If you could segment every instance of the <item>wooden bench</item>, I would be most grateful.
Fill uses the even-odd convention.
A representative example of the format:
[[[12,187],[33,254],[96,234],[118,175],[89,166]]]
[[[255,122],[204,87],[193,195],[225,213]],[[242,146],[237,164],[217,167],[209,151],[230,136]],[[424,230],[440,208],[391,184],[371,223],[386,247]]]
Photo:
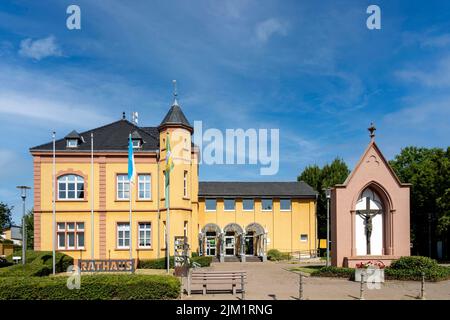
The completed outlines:
[[[192,294],[191,293],[191,285],[202,285],[202,292],[204,296],[207,292],[208,286],[215,285],[223,285],[228,289],[232,291],[233,295],[235,295],[239,286],[239,291],[242,295],[242,299],[246,298],[245,297],[245,291],[246,271],[194,271],[189,274],[188,285],[188,295]]]

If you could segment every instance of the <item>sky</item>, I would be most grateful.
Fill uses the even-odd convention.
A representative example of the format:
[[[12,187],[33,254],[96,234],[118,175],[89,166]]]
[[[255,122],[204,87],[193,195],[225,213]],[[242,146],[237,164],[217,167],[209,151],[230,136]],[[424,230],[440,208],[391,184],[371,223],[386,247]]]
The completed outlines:
[[[200,180],[293,181],[307,165],[328,163],[337,157],[343,158],[352,169],[369,142],[367,129],[372,121],[377,126],[376,140],[387,159],[391,159],[406,146],[448,147],[450,134],[450,2],[437,0],[419,1],[275,1],[253,0],[189,1],[136,1],[114,0],[97,1],[1,0],[0,9],[0,200],[14,207],[13,216],[15,223],[20,221],[21,205],[17,185],[33,185],[33,166],[29,148],[50,141],[52,130],[60,139],[74,129],[80,132],[120,119],[123,111],[128,115],[133,111],[139,112],[139,125],[157,127],[172,103],[172,79],[178,82],[178,100],[190,123],[201,119],[204,128],[280,129],[280,161],[278,174],[261,177],[258,165],[201,165]],[[369,30],[366,26],[367,6],[377,4],[381,10],[381,30]],[[81,31],[66,28],[67,6],[77,4],[81,10]],[[26,208],[32,208],[31,195]]]

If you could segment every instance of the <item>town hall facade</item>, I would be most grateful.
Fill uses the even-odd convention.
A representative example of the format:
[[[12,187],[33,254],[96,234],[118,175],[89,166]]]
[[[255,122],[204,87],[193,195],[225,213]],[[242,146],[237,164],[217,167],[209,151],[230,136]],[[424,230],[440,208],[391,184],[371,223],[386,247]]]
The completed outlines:
[[[199,182],[199,163],[200,151],[191,141],[193,129],[176,100],[158,127],[144,127],[128,121],[124,114],[120,120],[95,129],[80,133],[74,130],[61,139],[55,140],[55,158],[52,142],[31,148],[34,168],[34,250],[52,250],[54,240],[56,250],[78,259],[130,259],[152,259],[166,256],[165,230],[169,229],[169,245],[170,255],[174,255],[174,244],[177,239],[182,239],[189,244],[191,252],[216,257],[221,261],[234,260],[265,260],[269,249],[273,249],[305,256],[315,256],[318,245],[316,211],[317,192],[304,182]],[[176,163],[170,174],[170,223],[167,229],[165,198],[164,175],[166,157],[166,140],[169,136],[172,147],[178,146],[175,156]],[[133,143],[136,174],[135,184],[129,184],[127,173],[128,165],[128,140],[130,133]],[[130,226],[129,213],[131,203],[132,221]],[[53,208],[56,214],[53,222]]]

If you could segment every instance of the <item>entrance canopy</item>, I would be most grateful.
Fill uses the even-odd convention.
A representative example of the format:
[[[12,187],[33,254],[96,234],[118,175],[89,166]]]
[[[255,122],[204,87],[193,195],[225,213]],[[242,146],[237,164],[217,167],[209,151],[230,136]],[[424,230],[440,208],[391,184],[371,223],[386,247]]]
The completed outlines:
[[[222,233],[220,228],[217,224],[211,223],[208,224],[206,224],[202,229],[202,234],[206,234],[206,232],[216,232],[218,234]]]
[[[246,230],[247,233],[252,232],[254,232],[256,236],[260,235],[265,234],[265,230],[264,229],[260,224],[256,223],[252,223],[248,225],[245,230]]]
[[[241,226],[235,223],[230,223],[224,227],[224,232],[234,232],[238,234],[242,234],[243,232],[243,230]]]

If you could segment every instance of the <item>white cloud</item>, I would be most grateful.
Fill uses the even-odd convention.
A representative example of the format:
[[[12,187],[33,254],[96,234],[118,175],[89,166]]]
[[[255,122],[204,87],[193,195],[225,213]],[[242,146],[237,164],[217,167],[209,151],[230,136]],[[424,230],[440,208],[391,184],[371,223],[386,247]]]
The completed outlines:
[[[34,40],[28,38],[21,41],[19,52],[20,56],[31,58],[36,60],[40,60],[47,57],[56,56],[61,56],[62,52],[55,40],[55,36],[48,36],[50,37]]]
[[[429,68],[425,70],[415,68],[407,69],[396,72],[396,76],[402,80],[406,82],[411,82],[418,83],[424,86],[429,87],[439,88],[450,87],[450,56],[439,61],[433,68]]]
[[[271,18],[259,23],[256,27],[256,36],[259,42],[266,43],[273,35],[278,34],[284,36],[287,34],[288,24],[285,22],[279,21],[279,20],[275,18]]]

